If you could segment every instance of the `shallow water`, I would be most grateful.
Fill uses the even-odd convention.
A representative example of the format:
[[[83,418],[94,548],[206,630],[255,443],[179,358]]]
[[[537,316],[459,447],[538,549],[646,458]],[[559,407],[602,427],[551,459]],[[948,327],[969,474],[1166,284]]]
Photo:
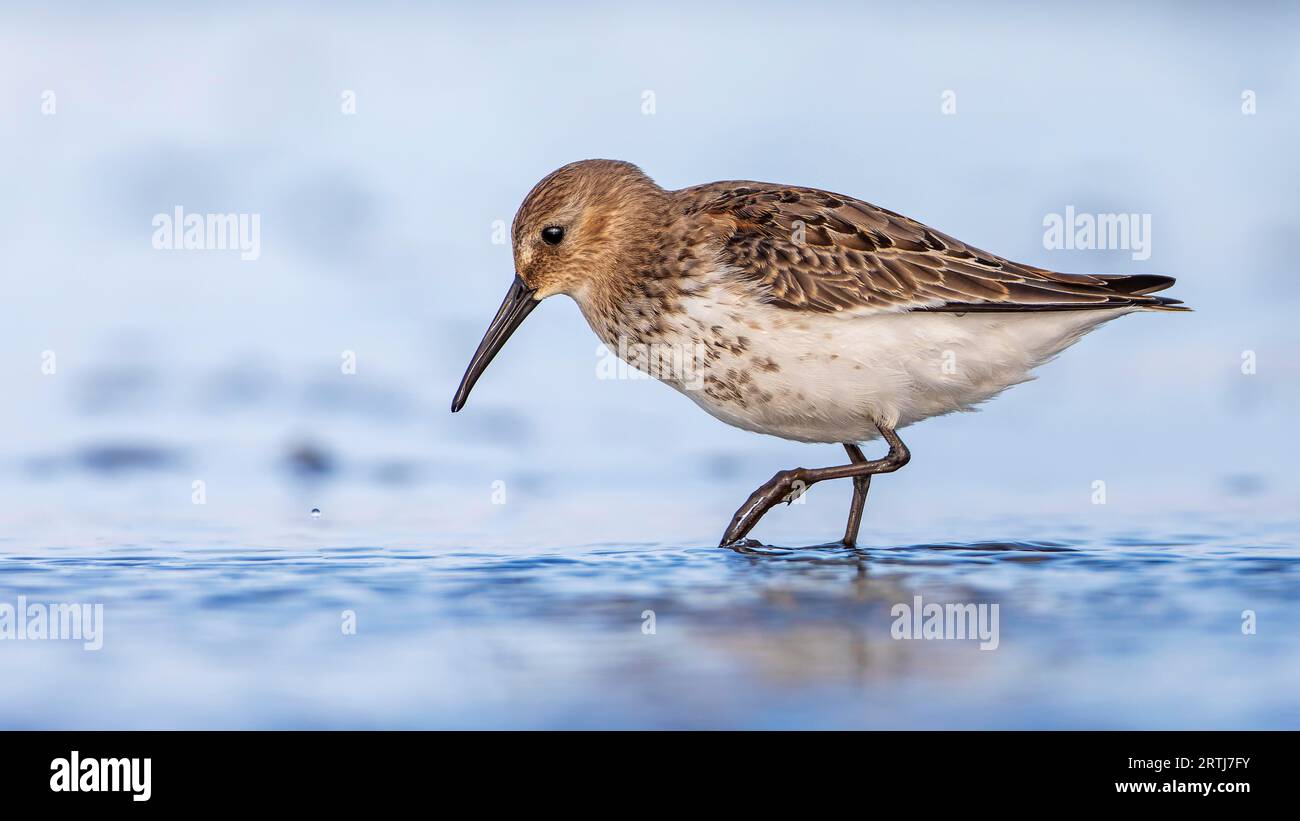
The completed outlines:
[[[208,537],[203,545],[188,542],[23,549],[6,540],[0,553],[0,601],[95,602],[104,604],[104,647],[90,652],[74,641],[0,641],[0,725],[8,728],[561,727],[1294,727],[1300,724],[1300,556],[1292,526],[1265,527],[1246,535],[1204,530],[1095,533],[1056,525],[1067,538],[843,547],[722,549],[703,545],[624,544],[488,549],[443,545],[254,547]],[[892,608],[919,595],[927,602],[998,604],[997,648],[981,649],[977,639],[894,639]],[[282,539],[307,544],[322,538],[308,527]],[[1246,609],[1257,615],[1254,635],[1242,632]],[[356,613],[356,634],[343,631],[344,611]]]

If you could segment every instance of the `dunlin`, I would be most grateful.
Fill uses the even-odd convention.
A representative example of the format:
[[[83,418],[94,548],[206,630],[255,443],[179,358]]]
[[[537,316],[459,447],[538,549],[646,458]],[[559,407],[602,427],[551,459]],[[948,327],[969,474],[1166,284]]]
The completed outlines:
[[[744,181],[719,182],[666,191],[631,163],[589,159],[562,167],[535,185],[516,214],[512,230],[515,279],[460,382],[451,410],[460,410],[478,378],[514,330],[543,299],[562,293],[574,299],[596,335],[612,350],[636,352],[631,363],[678,389],[715,417],[739,428],[803,442],[843,444],[849,465],[779,471],[737,510],[721,543],[738,544],[774,504],[792,500],[816,482],[852,478],[853,496],[843,544],[855,544],[871,476],[900,469],[911,457],[896,431],[922,419],[972,408],[1030,377],[1030,372],[1104,322],[1138,310],[1185,311],[1177,300],[1151,295],[1175,282],[1168,276],[1067,274],[1019,264],[968,245],[904,216],[853,198],[809,188]],[[857,445],[882,437],[890,448],[881,459],[867,459]],[[664,368],[664,361],[689,362],[690,368]],[[667,351],[690,352],[684,357],[663,356]]]

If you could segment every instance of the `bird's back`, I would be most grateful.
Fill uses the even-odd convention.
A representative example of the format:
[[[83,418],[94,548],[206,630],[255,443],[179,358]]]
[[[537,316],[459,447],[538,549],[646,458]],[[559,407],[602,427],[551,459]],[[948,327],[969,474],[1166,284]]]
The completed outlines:
[[[896,311],[1056,311],[1136,307],[1180,311],[1180,301],[1152,295],[1173,285],[1174,278],[1161,275],[1069,274],[1021,264],[974,247],[902,215],[850,197],[815,189],[744,181],[710,183],[673,192],[680,212],[676,234],[686,237],[712,236],[722,260],[766,302],[787,310],[822,313]]]

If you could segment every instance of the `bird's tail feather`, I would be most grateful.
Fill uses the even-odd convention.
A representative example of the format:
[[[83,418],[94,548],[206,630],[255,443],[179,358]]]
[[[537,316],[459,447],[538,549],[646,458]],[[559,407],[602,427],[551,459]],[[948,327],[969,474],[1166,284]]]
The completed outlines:
[[[1107,276],[1107,285],[1118,292],[1138,296],[1145,296],[1171,287],[1176,281],[1174,277],[1154,274],[1138,274],[1122,276]],[[1142,304],[1142,308],[1149,310],[1178,311],[1186,312],[1193,310],[1183,305],[1181,300],[1160,296],[1150,297],[1151,302]]]

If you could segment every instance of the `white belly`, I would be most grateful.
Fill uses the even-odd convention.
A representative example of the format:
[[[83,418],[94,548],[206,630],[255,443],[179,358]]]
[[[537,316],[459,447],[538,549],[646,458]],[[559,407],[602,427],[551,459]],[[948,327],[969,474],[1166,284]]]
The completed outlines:
[[[877,421],[897,429],[940,414],[970,410],[1009,387],[1032,378],[1030,371],[1053,357],[1093,328],[1133,309],[1002,313],[966,313],[814,314],[698,296],[687,305],[687,319],[673,323],[685,346],[705,327],[720,342],[709,347],[713,354],[700,364],[702,379],[670,382],[715,417],[740,428],[804,442],[863,442],[878,438]]]

